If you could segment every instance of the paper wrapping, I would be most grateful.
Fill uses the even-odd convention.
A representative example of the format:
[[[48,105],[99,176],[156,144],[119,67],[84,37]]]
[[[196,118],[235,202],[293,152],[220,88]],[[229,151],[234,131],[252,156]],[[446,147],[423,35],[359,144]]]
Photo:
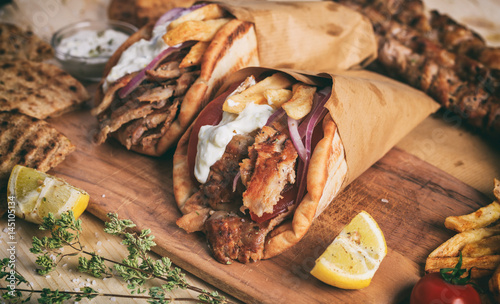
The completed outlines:
[[[344,70],[359,66],[365,66],[376,58],[377,52],[377,44],[371,23],[366,17],[342,5],[332,2],[284,2],[238,1],[227,1],[217,2],[238,19],[254,23],[257,37],[260,61],[261,66],[277,68],[290,68],[309,71],[322,72]]]

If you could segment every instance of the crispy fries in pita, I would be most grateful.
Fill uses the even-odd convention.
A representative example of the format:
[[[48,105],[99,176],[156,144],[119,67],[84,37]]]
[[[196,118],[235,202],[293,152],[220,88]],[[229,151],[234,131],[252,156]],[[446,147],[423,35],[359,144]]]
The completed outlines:
[[[221,27],[227,23],[232,19],[214,19],[216,20],[198,21],[188,21],[184,22],[164,35],[163,39],[167,45],[172,46],[188,41],[202,41],[207,42],[212,40]]]
[[[267,102],[264,92],[269,89],[274,90],[281,89],[285,89],[291,87],[292,83],[288,77],[281,73],[276,73],[261,81],[238,94],[236,94],[227,99],[226,100],[223,105],[223,111],[224,111],[236,114],[240,113],[246,106],[249,103],[253,102],[257,104],[266,104]]]
[[[167,30],[171,30],[178,26],[184,22],[189,21],[202,21],[223,18],[227,15],[223,9],[218,6],[220,5],[214,4],[209,4],[204,6],[189,13],[173,21],[168,25]]]
[[[287,115],[294,119],[299,120],[306,116],[310,112],[312,108],[313,101],[314,95],[316,91],[316,87],[310,86],[303,84],[295,84],[293,87],[293,95],[291,99],[283,104],[282,108],[286,111]]]
[[[469,257],[477,257],[489,255],[495,255],[500,254],[500,235],[496,235],[494,236],[485,238],[476,242],[470,243],[465,246],[462,250],[462,255]]]
[[[479,240],[496,235],[500,235],[500,225],[488,228],[481,228],[467,231],[457,234],[441,245],[430,254],[429,258],[457,257],[462,249],[468,244],[479,241]]]
[[[189,52],[183,59],[179,65],[179,68],[185,68],[201,64],[203,56],[210,43],[208,42],[203,42],[201,41],[197,43],[192,47],[191,48]]]
[[[472,268],[472,276],[476,278],[484,276],[491,275],[500,264],[500,255],[487,255],[489,256],[475,257],[462,257],[462,268],[467,269]],[[426,262],[425,271],[428,272],[437,272],[441,269],[446,268],[453,268],[457,264],[459,257],[445,257],[433,258],[429,257]]]
[[[474,212],[466,215],[458,216],[450,216],[445,219],[445,224],[446,228],[459,232],[485,227],[497,221],[500,217],[500,205],[498,202],[494,202],[482,208],[481,208]]]
[[[284,103],[292,98],[292,92],[291,90],[283,89],[269,89],[265,91],[264,92],[264,96],[266,99],[268,104],[273,106],[273,107],[277,108],[281,107],[283,103]]]

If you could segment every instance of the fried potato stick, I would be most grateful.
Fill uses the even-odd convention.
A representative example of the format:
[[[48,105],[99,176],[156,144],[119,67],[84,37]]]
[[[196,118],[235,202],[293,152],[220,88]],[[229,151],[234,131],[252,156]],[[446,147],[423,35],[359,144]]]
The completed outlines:
[[[282,106],[288,116],[294,119],[299,120],[306,116],[310,112],[312,108],[313,101],[314,95],[316,91],[316,87],[310,86],[303,84],[295,84],[293,87],[293,95],[291,99],[283,104]]]
[[[485,238],[500,234],[500,225],[495,225],[497,226],[486,228],[481,228],[467,231],[457,234],[445,242],[433,251],[429,256],[429,258],[450,257],[457,257],[459,253],[467,244],[475,242]]]
[[[202,59],[206,49],[207,49],[210,43],[201,41],[192,46],[189,52],[183,59],[179,65],[179,68],[185,68],[201,64]]]
[[[269,89],[264,92],[264,96],[267,101],[268,104],[274,106],[272,107],[278,108],[282,106],[282,104],[286,102],[292,98],[292,92],[291,90],[283,89]]]
[[[461,252],[463,256],[472,257],[478,257],[488,255],[493,255],[500,254],[500,235],[496,235],[494,236],[485,238],[479,241],[467,244]]]
[[[474,212],[466,215],[458,216],[450,216],[445,219],[445,224],[446,228],[459,232],[485,227],[497,221],[500,217],[500,205],[498,202],[494,202],[481,208]]]
[[[188,21],[184,22],[175,28],[163,35],[163,39],[167,45],[172,46],[188,41],[202,41],[207,42],[212,40],[221,27],[227,23],[232,19],[214,19],[216,20],[198,21]]]
[[[240,113],[245,108],[247,104],[253,102],[257,104],[266,104],[267,102],[264,92],[270,89],[285,89],[291,87],[293,83],[288,77],[281,73],[276,73],[266,78],[254,85],[248,88],[240,93],[227,98],[223,105],[223,111],[236,114]]]
[[[500,264],[500,255],[487,255],[489,256],[475,257],[462,257],[462,269],[472,269],[472,277],[477,278],[486,276],[491,275]],[[444,268],[454,268],[458,261],[459,257],[446,257],[432,258],[428,257],[426,261],[425,270],[427,273],[432,272],[437,272]]]
[[[189,21],[201,21],[214,19],[218,19],[227,15],[224,10],[216,4],[209,4],[204,6],[189,13],[173,21],[168,25],[167,30],[171,30],[178,26],[184,22]]]

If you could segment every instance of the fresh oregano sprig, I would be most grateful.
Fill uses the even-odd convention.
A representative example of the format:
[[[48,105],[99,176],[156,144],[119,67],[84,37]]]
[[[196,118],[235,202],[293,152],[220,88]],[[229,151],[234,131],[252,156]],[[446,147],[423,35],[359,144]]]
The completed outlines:
[[[113,264],[115,272],[128,283],[127,287],[131,290],[132,295],[143,294],[148,290],[150,300],[147,302],[157,304],[170,302],[172,299],[165,294],[178,288],[192,290],[199,293],[198,300],[204,303],[227,303],[226,299],[216,292],[209,292],[187,283],[181,269],[172,266],[170,259],[163,257],[157,260],[152,259],[149,255],[151,248],[155,246],[154,237],[149,229],[144,229],[138,233],[133,230],[136,226],[130,219],[119,219],[117,214],[113,213],[108,214],[109,221],[105,223],[104,231],[109,234],[119,236],[123,238],[122,244],[127,245],[128,256],[120,262],[103,257],[95,253],[83,250],[80,238],[82,231],[81,220],[74,218],[73,211],[63,213],[57,220],[51,213],[43,219],[40,229],[50,231],[52,236],[40,238],[33,237],[31,252],[37,255],[36,264],[42,268],[36,270],[39,274],[44,275],[55,269],[58,263],[66,256],[84,254],[91,257],[79,256],[78,270],[90,274],[96,278],[111,277],[113,268],[106,266],[106,262]],[[164,282],[158,286],[151,287],[147,290],[142,288],[145,282],[152,279],[157,279]],[[63,247],[70,247],[74,252],[63,254],[62,252]],[[64,297],[59,291],[56,295],[52,294],[51,297]],[[99,295],[94,292],[89,292],[94,296]]]

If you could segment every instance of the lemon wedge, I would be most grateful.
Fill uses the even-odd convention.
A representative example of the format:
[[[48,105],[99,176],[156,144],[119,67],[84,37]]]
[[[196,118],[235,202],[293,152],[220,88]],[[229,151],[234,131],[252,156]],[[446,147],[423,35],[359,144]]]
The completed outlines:
[[[87,206],[89,201],[89,195],[84,191],[73,186],[58,178],[21,165],[16,165],[13,169],[9,179],[7,193],[16,202],[15,215],[18,217],[34,223],[41,224],[44,217],[48,216],[49,212],[53,214],[57,218],[61,213],[72,210],[76,219],[83,213]]]
[[[328,247],[324,253],[317,259],[314,267],[311,271],[311,274],[320,280],[330,285],[345,289],[360,289],[368,286],[386,254],[387,254],[387,247],[384,235],[377,223],[367,212],[361,210],[352,220],[340,233]]]

